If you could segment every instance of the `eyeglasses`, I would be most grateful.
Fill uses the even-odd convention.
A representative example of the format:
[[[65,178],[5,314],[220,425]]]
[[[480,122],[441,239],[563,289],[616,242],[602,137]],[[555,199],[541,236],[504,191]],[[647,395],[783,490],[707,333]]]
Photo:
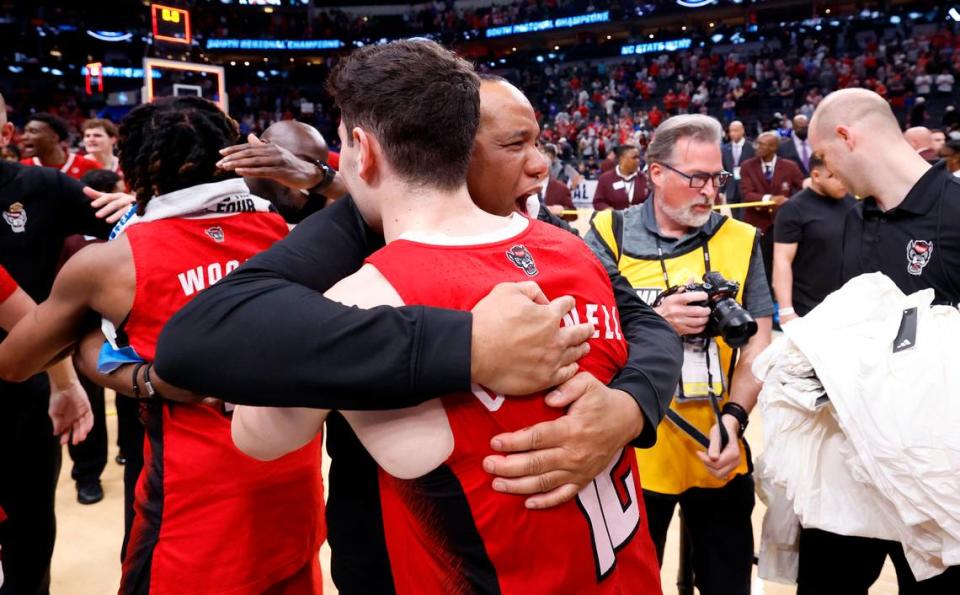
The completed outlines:
[[[713,174],[705,173],[687,174],[665,163],[660,163],[660,165],[679,175],[688,180],[690,188],[697,189],[703,189],[711,179],[714,186],[718,190],[723,188],[733,175],[730,172],[722,171]]]

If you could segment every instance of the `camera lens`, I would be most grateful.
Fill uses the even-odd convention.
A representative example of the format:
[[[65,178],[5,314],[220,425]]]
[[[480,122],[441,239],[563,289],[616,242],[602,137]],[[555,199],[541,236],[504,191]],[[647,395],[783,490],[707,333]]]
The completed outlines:
[[[757,324],[749,312],[742,307],[732,298],[725,298],[715,302],[711,315],[711,322],[716,331],[730,347],[739,348],[746,344],[749,340],[758,330]]]

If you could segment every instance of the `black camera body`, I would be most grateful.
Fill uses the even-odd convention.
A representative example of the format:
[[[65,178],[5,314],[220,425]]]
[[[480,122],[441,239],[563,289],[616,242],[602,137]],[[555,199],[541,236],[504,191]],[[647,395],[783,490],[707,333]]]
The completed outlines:
[[[743,347],[758,330],[757,324],[751,314],[736,301],[736,296],[739,290],[739,283],[725,279],[719,272],[707,272],[703,277],[703,283],[695,283],[682,286],[672,286],[657,298],[656,305],[660,304],[664,298],[685,291],[702,291],[709,297],[703,302],[691,302],[692,305],[710,308],[709,320],[703,332],[695,336],[706,338],[721,336],[728,345],[734,348]]]

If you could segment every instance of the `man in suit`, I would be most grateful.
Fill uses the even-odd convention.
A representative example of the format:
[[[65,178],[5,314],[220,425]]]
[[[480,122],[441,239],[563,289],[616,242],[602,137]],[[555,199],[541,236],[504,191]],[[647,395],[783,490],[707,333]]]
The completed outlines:
[[[934,144],[933,133],[927,128],[922,126],[918,126],[907,129],[903,134],[904,138],[924,160],[932,164],[937,163],[940,158],[937,151],[933,148]]]
[[[733,204],[742,202],[742,196],[740,186],[740,167],[743,162],[755,156],[755,151],[752,143],[748,142],[745,136],[745,129],[742,122],[736,120],[731,122],[728,128],[729,142],[721,146],[723,170],[733,173],[734,178],[724,189],[726,203]],[[743,219],[739,208],[733,211],[736,218]]]
[[[594,209],[598,211],[608,209],[621,210],[642,203],[647,197],[647,180],[641,169],[641,164],[639,148],[633,145],[619,145],[616,150],[618,164],[613,170],[603,173],[599,178],[593,201]]]
[[[800,168],[805,178],[810,176],[809,161],[812,154],[812,149],[807,137],[809,123],[808,118],[804,115],[797,115],[792,119],[793,127],[793,133],[791,137],[783,139],[777,152],[778,156],[794,161]]]
[[[742,163],[741,170],[741,189],[744,202],[764,201],[770,206],[748,207],[744,209],[744,221],[758,228],[761,233],[760,245],[768,280],[772,279],[773,239],[773,225],[776,209],[793,195],[802,189],[804,176],[798,165],[790,160],[778,157],[777,152],[780,145],[779,136],[774,132],[764,132],[757,138],[757,156]]]

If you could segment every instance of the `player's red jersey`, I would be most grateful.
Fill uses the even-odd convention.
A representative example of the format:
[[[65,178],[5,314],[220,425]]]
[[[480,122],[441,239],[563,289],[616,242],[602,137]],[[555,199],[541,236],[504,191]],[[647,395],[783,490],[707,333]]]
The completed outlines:
[[[472,393],[445,396],[442,401],[454,438],[453,451],[443,465],[421,477],[403,481],[380,471],[386,540],[398,594],[495,593],[526,595],[541,593],[660,594],[658,561],[649,536],[635,456],[626,451],[573,501],[548,510],[531,511],[524,507],[524,498],[493,491],[492,477],[482,469],[482,458],[493,453],[488,443],[495,434],[516,430],[557,417],[563,413],[544,404],[545,392],[523,397],[503,397],[476,385]],[[606,384],[627,360],[627,346],[622,334],[611,284],[603,267],[579,237],[532,220],[523,232],[509,239],[481,245],[441,246],[396,239],[367,260],[391,283],[405,303],[469,310],[499,282],[532,280],[538,283],[549,299],[571,294],[578,304],[564,324],[593,321],[597,329],[590,342],[591,352],[580,361],[580,367]]]
[[[92,170],[101,169],[100,165],[97,161],[72,152],[68,153],[66,162],[59,168],[61,172],[75,179],[79,180],[83,175]],[[25,165],[45,166],[38,157],[27,158],[23,159],[20,162]]]
[[[320,438],[274,462],[258,462],[236,449],[231,438],[231,421],[222,406],[148,402],[142,413],[146,431],[143,469],[136,488],[134,525],[123,565],[121,593],[154,594],[210,593],[259,595],[266,592],[317,593],[323,591],[317,555],[325,533]],[[132,309],[122,329],[130,346],[146,361],[153,360],[158,336],[167,320],[198,293],[288,233],[283,218],[271,213],[243,213],[216,218],[170,219],[133,224],[125,232],[132,250],[136,273],[136,290]],[[230,345],[223,346],[223,357],[230,358]]]
[[[9,274],[4,267],[0,266],[0,302],[4,301],[11,296],[18,286],[16,282]]]

